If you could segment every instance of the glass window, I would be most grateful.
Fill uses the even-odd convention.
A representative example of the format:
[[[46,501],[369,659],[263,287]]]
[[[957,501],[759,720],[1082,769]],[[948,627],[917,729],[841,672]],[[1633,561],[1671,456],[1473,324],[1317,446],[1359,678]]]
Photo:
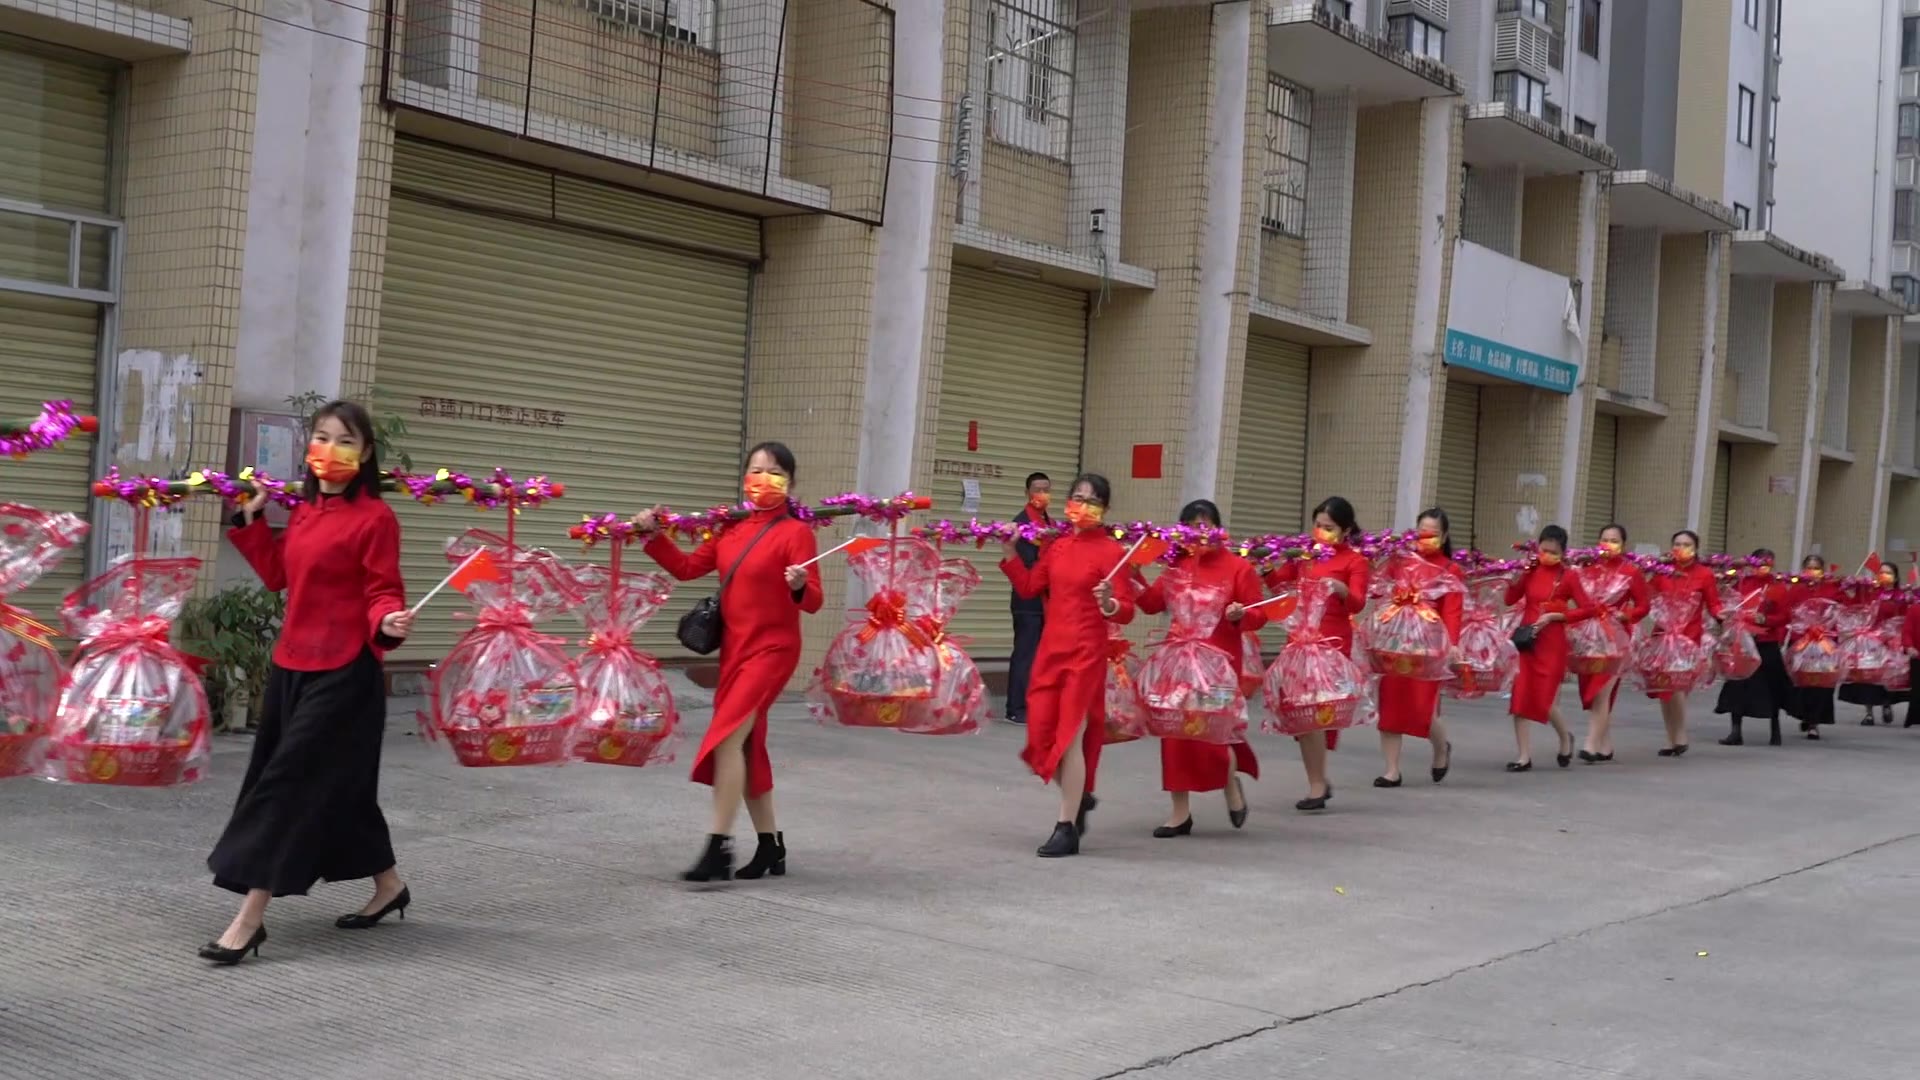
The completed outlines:
[[[1741,85],[1738,89],[1738,108],[1736,116],[1736,139],[1743,146],[1752,146],[1754,134],[1754,115],[1756,100],[1754,91]]]
[[[1542,22],[1546,22],[1550,17],[1550,0],[1523,0],[1523,8],[1529,16]]]
[[[1773,227],[1774,201],[1770,199],[1762,208],[1760,229],[1771,232]]]
[[[1894,275],[1891,281],[1892,291],[1900,296],[1909,310],[1920,308],[1920,279],[1910,275]]]
[[[1304,238],[1312,98],[1309,90],[1272,75],[1268,79],[1266,102],[1266,159],[1263,174],[1262,226],[1269,231]]]
[[[1920,239],[1916,232],[1916,222],[1920,220],[1920,215],[1916,215],[1916,209],[1920,209],[1920,192],[1912,189],[1905,189],[1894,192],[1893,237],[1896,241],[1913,243]]]
[[[1760,0],[1743,0],[1744,4],[1743,16],[1747,27],[1759,28]]]
[[[1920,67],[1920,16],[1908,16],[1903,19],[1901,38],[1901,67],[1906,68]]]
[[[1332,17],[1351,22],[1352,8],[1351,0],[1322,0],[1322,6]]]
[[[1416,55],[1443,62],[1446,31],[1415,16],[1394,16],[1389,21],[1390,36],[1395,45]]]
[[[1581,0],[1580,39],[1579,43],[1581,51],[1590,57],[1599,58],[1601,54],[1601,0]]]
[[[1745,230],[1751,228],[1751,215],[1750,208],[1736,202],[1733,207],[1737,223],[1740,229]]]
[[[1501,72],[1494,75],[1494,98],[1533,116],[1544,118],[1546,111],[1546,84],[1518,72]]]
[[[1597,127],[1592,121],[1576,116],[1574,122],[1574,129],[1576,134],[1584,137],[1597,138]]]

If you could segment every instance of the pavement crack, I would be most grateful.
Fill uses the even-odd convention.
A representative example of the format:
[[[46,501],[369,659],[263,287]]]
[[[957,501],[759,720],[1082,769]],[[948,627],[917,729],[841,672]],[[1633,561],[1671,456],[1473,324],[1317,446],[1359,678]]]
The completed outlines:
[[[1420,980],[1304,1014],[1283,1017],[1256,1027],[1098,1076],[1094,1080],[1108,1080],[1158,1069],[1212,1050],[1250,1040],[1281,1029],[1349,1011],[1409,992],[1436,986],[1462,976],[1540,952],[1603,931],[1629,925],[1711,903],[1812,872],[1881,849],[1920,839],[1920,832],[1912,832],[1876,842],[1759,879],[1748,881],[1705,896],[1680,901],[1649,911],[1570,931],[1541,943],[1508,952],[1424,980]]]

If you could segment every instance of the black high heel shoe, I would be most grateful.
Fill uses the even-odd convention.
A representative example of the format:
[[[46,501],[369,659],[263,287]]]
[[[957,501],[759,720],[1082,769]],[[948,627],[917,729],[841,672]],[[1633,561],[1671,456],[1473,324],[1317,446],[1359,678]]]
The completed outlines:
[[[262,923],[243,946],[236,948],[224,947],[216,940],[203,945],[198,951],[198,957],[222,966],[236,966],[250,952],[257,958],[261,946],[268,938],[267,930]]]
[[[731,837],[719,834],[710,834],[706,848],[696,865],[681,875],[683,881],[694,883],[731,880],[733,874],[733,854]]]
[[[1374,788],[1389,789],[1400,788],[1403,784],[1404,778],[1390,778],[1383,776],[1379,776],[1374,779],[1373,784]]]
[[[1565,750],[1556,753],[1556,763],[1559,768],[1569,768],[1573,758],[1574,740],[1570,732],[1564,742]]]
[[[784,832],[757,834],[758,843],[754,857],[746,864],[734,871],[734,878],[756,880],[767,874],[777,877],[785,876],[787,851],[784,844]]]
[[[1152,833],[1153,838],[1165,839],[1191,835],[1193,828],[1193,820],[1190,816],[1177,826],[1169,826],[1163,825],[1155,828]]]
[[[1249,806],[1247,802],[1244,787],[1236,777],[1232,781],[1235,791],[1239,794],[1242,805],[1239,809],[1235,809],[1229,805],[1229,818],[1232,828],[1239,829],[1243,827],[1249,816]]]
[[[1317,797],[1309,797],[1296,802],[1296,809],[1305,812],[1325,810],[1333,795],[1333,788],[1328,781],[1324,795]]]
[[[1679,744],[1681,745],[1663,748],[1657,752],[1657,756],[1677,758],[1683,756],[1689,748],[1689,744]]]
[[[1054,858],[1076,856],[1079,852],[1079,832],[1073,822],[1057,822],[1048,840],[1035,853],[1042,858]]]
[[[1450,770],[1453,750],[1452,744],[1449,740],[1445,746],[1448,765],[1431,767],[1431,778],[1434,783],[1443,782]]]
[[[1518,773],[1530,771],[1533,767],[1532,761],[1513,761],[1507,763],[1505,767],[1506,771],[1512,773]]]
[[[397,914],[402,921],[405,917],[405,910],[411,904],[410,887],[403,887],[402,891],[385,905],[372,914],[357,912],[339,917],[335,924],[337,928],[352,930],[368,929],[378,925],[388,914]]]

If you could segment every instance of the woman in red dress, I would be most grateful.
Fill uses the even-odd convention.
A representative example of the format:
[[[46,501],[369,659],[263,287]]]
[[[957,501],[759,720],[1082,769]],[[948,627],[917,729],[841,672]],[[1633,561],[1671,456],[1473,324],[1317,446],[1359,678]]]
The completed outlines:
[[[1791,601],[1787,585],[1773,573],[1775,555],[1770,549],[1760,548],[1750,555],[1749,568],[1735,584],[1743,616],[1752,623],[1755,642],[1762,664],[1751,678],[1725,681],[1720,692],[1715,712],[1730,715],[1730,734],[1719,741],[1723,746],[1743,746],[1742,719],[1766,717],[1770,723],[1770,746],[1781,746],[1780,710],[1786,705],[1794,688],[1783,662],[1782,648]]]
[[[1244,741],[1227,746],[1177,739],[1161,739],[1160,749],[1163,789],[1171,795],[1172,807],[1167,823],[1153,830],[1156,839],[1190,835],[1193,829],[1190,793],[1224,791],[1232,827],[1241,829],[1248,815],[1244,796],[1237,774],[1259,778],[1258,762],[1251,746]],[[1265,624],[1264,609],[1248,609],[1262,599],[1259,576],[1249,561],[1212,543],[1203,543],[1182,554],[1175,565],[1139,594],[1138,610],[1153,616],[1166,610],[1165,587],[1168,573],[1188,574],[1200,583],[1220,588],[1231,599],[1209,642],[1224,652],[1238,671],[1244,660],[1244,636]],[[1195,500],[1181,510],[1181,523],[1192,528],[1223,528],[1219,507],[1209,500]]]
[[[1864,706],[1865,713],[1860,726],[1875,726],[1874,708],[1881,709],[1880,723],[1892,724],[1893,705],[1906,699],[1907,693],[1890,691],[1879,684],[1848,682],[1839,687],[1838,701]],[[1875,594],[1872,632],[1877,635],[1883,634],[1889,620],[1906,616],[1908,603],[1898,590],[1899,578],[1897,569],[1889,564],[1876,569],[1873,590]],[[1863,596],[1859,602],[1867,602]]]
[[[1697,643],[1704,635],[1704,615],[1711,614],[1716,621],[1724,619],[1720,602],[1718,578],[1712,570],[1698,562],[1698,536],[1690,530],[1682,530],[1673,534],[1671,541],[1672,573],[1657,576],[1654,585],[1655,595],[1683,600],[1689,596],[1697,599],[1686,622],[1678,632]],[[1687,694],[1658,690],[1647,695],[1660,703],[1668,745],[1657,752],[1659,756],[1676,758],[1684,755],[1689,747],[1686,725]]]
[[[1808,740],[1820,741],[1819,727],[1833,724],[1835,719],[1835,691],[1830,687],[1808,687],[1795,686],[1787,701],[1788,712],[1801,722],[1801,730]],[[1789,620],[1794,609],[1811,600],[1826,600],[1839,602],[1844,598],[1841,584],[1827,577],[1828,565],[1821,555],[1809,554],[1803,558],[1800,572],[1789,588]]]
[[[373,894],[364,907],[335,921],[338,929],[367,929],[410,905],[410,890],[398,874],[388,827],[376,798],[387,711],[381,656],[408,636],[412,623],[399,566],[400,531],[397,518],[380,497],[380,469],[372,419],[360,405],[337,401],[320,408],[312,420],[304,499],[283,530],[275,534],[260,515],[268,500],[264,492],[249,498],[233,517],[230,539],[269,590],[287,593],[285,614],[268,673],[260,725],[232,816],[208,860],[216,885],[245,897],[226,932],[200,949],[199,956],[217,964],[235,965],[265,942],[264,912],[273,896],[305,895],[316,882],[373,878]]]
[[[1318,550],[1311,560],[1287,560],[1264,578],[1269,588],[1276,591],[1301,578],[1326,581],[1334,596],[1323,617],[1319,632],[1342,642],[1342,649],[1350,654],[1353,642],[1352,617],[1366,605],[1371,568],[1369,562],[1350,542],[1360,532],[1353,506],[1343,497],[1333,495],[1318,505],[1313,512],[1313,541]],[[1337,732],[1315,732],[1296,737],[1309,783],[1309,795],[1295,804],[1298,811],[1324,811],[1333,793],[1327,777],[1327,753],[1337,745]]]
[[[1622,525],[1610,524],[1602,529],[1598,538],[1601,557],[1588,567],[1581,570],[1583,585],[1623,574],[1628,580],[1628,593],[1616,608],[1597,606],[1595,618],[1616,620],[1629,629],[1646,616],[1648,610],[1649,592],[1645,577],[1635,565],[1623,556],[1628,534]],[[1578,757],[1587,764],[1610,762],[1614,757],[1611,739],[1611,714],[1617,702],[1621,676],[1617,673],[1610,675],[1579,675],[1577,682],[1582,707],[1588,712],[1588,731]]]
[[[641,513],[635,524],[651,534],[644,549],[664,570],[681,581],[691,581],[720,570],[719,600],[724,617],[712,718],[693,763],[692,780],[712,787],[711,826],[706,849],[682,880],[703,882],[785,875],[787,853],[772,802],[773,774],[767,747],[768,710],[783,691],[798,665],[802,643],[800,615],[818,613],[824,601],[817,565],[805,565],[818,554],[813,529],[791,516],[788,491],[797,474],[795,455],[782,443],[768,442],[754,447],[747,457],[743,489],[750,515],[727,525],[689,554],[658,529],[662,507]],[[731,836],[735,815],[744,798],[759,841],[754,857],[735,872]]]
[[[1550,723],[1559,737],[1557,764],[1568,768],[1573,757],[1573,737],[1555,701],[1570,658],[1565,625],[1592,617],[1593,607],[1577,575],[1569,572],[1563,561],[1568,535],[1559,525],[1548,525],[1540,534],[1535,562],[1508,587],[1505,598],[1507,604],[1522,604],[1521,627],[1531,629],[1532,643],[1521,651],[1519,670],[1511,696],[1510,712],[1513,718],[1518,757],[1506,765],[1507,772],[1531,771],[1531,723]]]
[[[1096,473],[1075,479],[1064,511],[1073,531],[1046,543],[1036,564],[1028,569],[1009,541],[1001,566],[1020,597],[1045,597],[1044,627],[1027,692],[1027,730],[1023,759],[1041,781],[1059,784],[1060,810],[1053,832],[1036,853],[1043,858],[1077,855],[1087,816],[1097,803],[1093,793],[1105,730],[1105,685],[1109,623],[1126,624],[1133,618],[1132,573],[1117,573],[1128,552],[1101,525],[1111,497],[1109,481]]]
[[[1381,680],[1379,692],[1379,728],[1385,767],[1384,774],[1373,781],[1376,788],[1397,788],[1403,785],[1400,764],[1403,736],[1428,739],[1433,749],[1431,775],[1434,782],[1442,782],[1450,769],[1451,745],[1439,713],[1440,683],[1388,675]],[[1416,523],[1417,556],[1464,580],[1464,575],[1452,558],[1449,518],[1443,509],[1437,507],[1424,511]],[[1465,597],[1457,591],[1441,598],[1438,613],[1451,643],[1458,645]]]

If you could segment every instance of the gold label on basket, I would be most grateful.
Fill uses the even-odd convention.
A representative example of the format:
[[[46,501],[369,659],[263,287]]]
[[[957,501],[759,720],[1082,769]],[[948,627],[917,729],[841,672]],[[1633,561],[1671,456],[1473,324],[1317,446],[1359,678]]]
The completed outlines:
[[[621,743],[610,736],[601,738],[597,746],[597,754],[603,760],[610,761],[617,760],[621,755],[623,749]]]
[[[490,759],[497,763],[504,764],[512,761],[517,757],[520,749],[515,740],[504,734],[496,734],[489,737],[487,745],[487,752]]]
[[[95,780],[104,782],[113,780],[120,772],[120,765],[117,754],[111,750],[97,749],[90,754],[87,765],[87,772]]]

